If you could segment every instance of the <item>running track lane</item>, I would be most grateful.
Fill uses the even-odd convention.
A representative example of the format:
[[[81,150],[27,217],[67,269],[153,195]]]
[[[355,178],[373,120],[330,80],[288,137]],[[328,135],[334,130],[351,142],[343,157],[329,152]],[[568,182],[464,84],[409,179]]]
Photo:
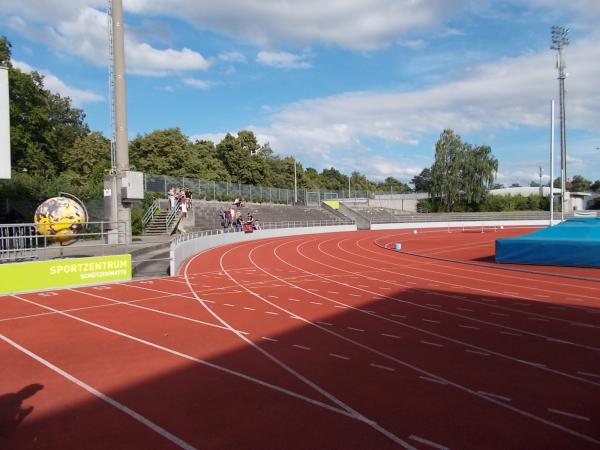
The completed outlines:
[[[1,368],[2,392],[16,392],[27,383],[43,383],[45,388],[24,402],[36,408],[10,437],[14,448],[80,448],[87,437],[93,436],[87,448],[121,440],[126,448],[160,448],[187,444],[199,448],[307,448],[368,448],[407,447],[506,448],[527,446],[531,448],[596,448],[598,412],[592,401],[598,399],[597,340],[589,325],[598,326],[593,286],[574,298],[558,290],[555,277],[535,278],[537,289],[482,295],[478,287],[471,289],[468,277],[433,276],[452,265],[429,267],[431,273],[413,272],[423,264],[373,245],[373,239],[386,233],[351,233],[272,240],[211,250],[194,259],[188,267],[188,280],[180,277],[0,299],[0,333],[126,407],[119,410],[5,342],[0,349],[15,364]],[[523,355],[549,354],[545,367],[529,365]],[[546,339],[563,328],[572,344]],[[519,316],[535,306],[531,317],[553,319],[549,325]],[[232,329],[259,344],[263,353],[245,343]],[[490,274],[476,272],[468,275],[483,280]],[[476,369],[464,369],[473,364],[463,353],[475,358]],[[100,421],[91,412],[106,409]],[[524,338],[506,328],[516,326]],[[551,396],[550,388],[561,390],[561,395]],[[492,347],[487,355],[476,347]],[[549,293],[551,298],[528,298]],[[79,397],[70,401],[69,389]],[[412,298],[396,301],[408,292]],[[69,442],[61,431],[73,434]],[[546,404],[548,398],[560,403]]]

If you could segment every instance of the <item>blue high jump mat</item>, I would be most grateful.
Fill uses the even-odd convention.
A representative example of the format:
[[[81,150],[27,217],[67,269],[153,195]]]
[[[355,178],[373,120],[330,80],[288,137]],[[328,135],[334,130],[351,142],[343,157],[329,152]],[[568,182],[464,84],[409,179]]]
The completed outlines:
[[[572,266],[581,267],[600,267],[600,217],[573,217],[555,226],[543,229],[521,236],[509,238],[498,238],[495,243],[495,262],[500,263],[532,264],[543,265]]]

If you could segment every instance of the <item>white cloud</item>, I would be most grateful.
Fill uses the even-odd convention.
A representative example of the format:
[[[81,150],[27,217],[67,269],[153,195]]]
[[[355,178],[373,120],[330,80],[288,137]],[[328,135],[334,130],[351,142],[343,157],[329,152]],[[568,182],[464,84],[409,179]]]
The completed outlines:
[[[225,52],[218,55],[218,59],[224,62],[235,63],[244,63],[247,61],[246,57],[243,53],[235,51],[231,51],[233,52]]]
[[[517,140],[519,129],[545,129],[548,125],[549,100],[557,95],[558,88],[553,53],[547,50],[472,68],[464,78],[417,90],[404,91],[351,92],[333,96],[295,102],[271,113],[267,126],[256,127],[254,131],[272,136],[271,141],[279,151],[305,155],[308,159],[325,164],[358,147],[368,138],[409,148],[421,142],[425,136],[440,133],[445,127],[463,133],[513,129]],[[573,73],[567,80],[568,98],[567,114],[569,127],[599,132],[600,92],[596,88],[600,73],[600,49],[595,35],[570,45],[568,53],[569,70]],[[357,167],[370,164],[370,160],[361,156],[356,159]]]
[[[196,78],[184,78],[183,77],[182,82],[188,86],[198,89],[205,90],[212,88],[218,84],[218,83],[208,80],[204,80]]]
[[[107,66],[109,62],[107,23],[106,12],[89,7],[80,9],[78,15],[67,20],[59,20],[54,24],[39,28],[19,17],[13,16],[7,22],[9,27],[30,38],[47,44],[62,52],[80,57],[96,66]],[[179,50],[170,48],[164,49],[157,49],[147,43],[138,41],[135,36],[126,31],[125,39],[126,65],[128,73],[150,76],[165,76],[170,74],[208,69],[211,63],[199,53],[187,48]]]
[[[272,67],[282,69],[303,69],[310,68],[311,64],[305,60],[307,55],[298,55],[287,52],[279,51],[281,52],[261,51],[257,55],[256,60],[260,63]]]
[[[72,101],[73,105],[79,107],[86,103],[101,102],[105,101],[104,97],[97,94],[90,90],[84,90],[75,88],[66,84],[61,80],[50,72],[46,70],[35,69],[25,62],[14,60],[12,62],[15,67],[26,73],[36,71],[44,76],[44,87],[51,91],[59,94],[64,97],[69,97]]]
[[[191,22],[200,28],[220,32],[241,40],[265,47],[272,47],[290,44],[303,46],[309,44],[320,43],[354,49],[369,50],[385,46],[410,31],[427,30],[435,27],[445,19],[461,13],[470,0],[330,0],[304,0],[300,2],[273,0],[230,0],[226,2],[216,2],[211,0],[130,0],[125,3],[128,10],[139,14],[175,16]]]

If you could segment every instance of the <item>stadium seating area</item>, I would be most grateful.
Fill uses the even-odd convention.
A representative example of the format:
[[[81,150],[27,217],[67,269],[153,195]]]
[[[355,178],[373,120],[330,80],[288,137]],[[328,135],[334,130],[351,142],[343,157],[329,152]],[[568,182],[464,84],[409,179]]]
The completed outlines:
[[[250,214],[257,220],[262,228],[275,228],[284,227],[286,223],[290,222],[298,224],[304,222],[329,222],[338,221],[341,223],[351,223],[351,219],[345,219],[333,212],[320,207],[293,206],[289,205],[267,204],[247,203],[242,207],[233,209],[239,210],[244,218]],[[200,201],[194,201],[193,206],[193,212],[195,221],[193,229],[188,231],[196,231],[217,229],[222,228],[222,220],[220,215],[220,211],[232,207],[232,203],[226,202]]]

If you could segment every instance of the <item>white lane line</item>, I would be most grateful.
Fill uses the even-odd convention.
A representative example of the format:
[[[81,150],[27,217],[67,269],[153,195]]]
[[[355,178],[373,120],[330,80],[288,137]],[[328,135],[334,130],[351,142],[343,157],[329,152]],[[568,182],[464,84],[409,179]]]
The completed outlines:
[[[439,384],[445,385],[449,384],[446,381],[439,379],[431,377],[425,376],[419,376],[419,378],[424,380],[427,381]]]
[[[480,328],[478,327],[467,325],[458,325],[459,327],[467,329],[480,330]]]
[[[328,293],[335,294],[339,294],[339,292],[337,291],[327,291]]]
[[[354,331],[363,332],[366,330],[358,328],[351,327],[347,327],[347,329]]]
[[[204,299],[204,302],[209,303],[216,304],[216,302],[211,300],[208,300]]]
[[[189,450],[195,450],[195,447],[178,437],[172,434],[147,418],[89,385],[34,353],[16,343],[7,337],[0,334],[0,338],[9,344],[30,357],[78,386],[93,395],[126,414],[180,447]]]
[[[269,295],[266,297],[278,299],[280,297],[273,295]]]
[[[440,321],[429,319],[422,319],[422,321],[432,323],[439,323],[437,324],[441,323]]]
[[[589,373],[589,372],[578,371],[577,373],[581,375],[595,377],[600,378],[600,374]]]
[[[505,317],[509,317],[509,314],[505,313],[493,312],[489,313],[492,315]]]
[[[343,309],[347,309],[349,307],[345,306],[339,305],[334,305],[335,308]]]
[[[278,342],[278,340],[273,338],[263,336],[262,338],[261,336],[261,339],[273,342]]]
[[[477,391],[478,393],[488,397],[490,397],[501,400],[509,402],[513,401],[510,398],[496,394],[491,393],[483,391]]]
[[[311,301],[309,303],[317,305],[321,305],[324,303]]]
[[[278,315],[280,314],[276,312],[266,311],[266,314],[273,315]]]
[[[290,301],[298,302],[301,300],[293,298],[289,298]]]
[[[571,325],[580,327],[589,328],[595,328],[595,326],[593,325],[588,324],[584,323],[571,323]]]
[[[56,292],[50,291],[48,292],[41,292],[36,294],[39,296],[48,297],[52,296],[56,296],[59,294]]]
[[[290,316],[290,319],[297,320],[304,320],[300,317],[296,316]]]
[[[408,317],[406,315],[390,314],[390,316],[400,318],[404,318]]]
[[[517,362],[531,366],[535,367],[542,368],[546,367],[546,365],[541,363],[536,363],[528,361],[517,359],[516,360]]]
[[[449,448],[447,447],[427,439],[420,437],[416,435],[412,435],[408,437],[410,439],[426,445],[428,445],[439,450],[449,450]]]
[[[333,353],[329,353],[329,357],[330,356],[340,359],[346,360],[350,360],[350,358],[346,356],[341,355]]]
[[[368,364],[373,367],[389,371],[395,371],[395,369],[390,367],[373,363]]]
[[[255,311],[255,309],[250,307],[244,307],[243,309],[251,311]]]
[[[427,345],[439,347],[443,347],[443,345],[441,344],[428,341],[425,341],[421,340],[420,343]]]
[[[315,323],[328,326],[333,326],[333,324],[328,322],[318,321],[315,322]]]
[[[236,305],[225,303],[222,305],[229,307],[233,307]]]
[[[301,349],[306,350],[307,350],[307,351],[312,349],[309,347],[304,346],[296,344],[294,344],[291,346]]]
[[[388,337],[396,339],[402,339],[401,336],[393,335],[391,334],[381,333],[382,336]]]
[[[318,289],[314,288],[309,288],[306,290],[313,292],[318,292]]]
[[[457,307],[456,309],[462,311],[471,312],[475,311],[472,309],[460,307]]]
[[[465,352],[467,352],[479,355],[486,356],[490,356],[490,354],[483,352],[478,351],[469,349],[466,349]]]
[[[349,294],[350,296],[355,297],[361,297],[361,295],[359,294]]]
[[[547,339],[546,337],[546,341],[559,343],[564,344],[574,345],[574,343],[570,341],[562,340],[563,339],[552,338],[548,337]]]
[[[504,331],[500,331],[499,334],[514,336],[522,337],[523,336],[522,334],[509,332]]]
[[[551,408],[548,408],[548,411],[554,413],[573,418],[586,421],[590,421],[590,418],[576,414],[571,413],[564,411]]]

